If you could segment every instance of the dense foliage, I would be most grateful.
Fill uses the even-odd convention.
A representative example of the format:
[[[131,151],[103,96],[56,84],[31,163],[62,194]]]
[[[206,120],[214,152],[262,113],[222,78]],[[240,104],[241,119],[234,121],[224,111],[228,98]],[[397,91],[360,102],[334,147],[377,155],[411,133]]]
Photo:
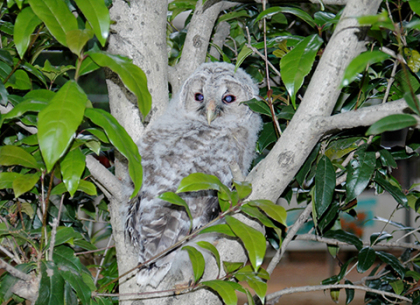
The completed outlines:
[[[147,90],[145,73],[127,58],[102,51],[105,46],[111,21],[106,3],[102,0],[67,1],[37,0],[9,0],[1,8],[0,91],[2,112],[0,120],[0,235],[1,267],[7,270],[0,279],[0,300],[5,304],[18,304],[30,297],[17,293],[15,285],[24,273],[40,279],[39,294],[36,304],[109,304],[118,300],[97,293],[119,291],[115,280],[118,276],[114,249],[97,249],[98,242],[112,239],[106,195],[101,188],[96,186],[86,166],[86,155],[94,154],[111,172],[113,149],[118,150],[129,162],[129,173],[134,185],[132,197],[138,193],[142,182],[141,158],[131,138],[111,114],[95,107],[79,84],[80,77],[102,68],[107,68],[118,74],[124,84],[137,98],[139,110],[145,118],[151,108],[151,97]],[[389,224],[415,236],[416,241],[399,256],[375,249],[375,245],[393,240],[394,229],[374,233],[367,245],[355,234],[342,230],[340,218],[345,214],[357,217],[357,198],[365,189],[374,189],[377,194],[388,192],[395,200],[395,209],[412,209],[415,214],[420,211],[420,194],[414,186],[405,190],[391,174],[398,160],[416,157],[420,142],[418,130],[411,128],[417,124],[420,107],[417,95],[420,91],[420,38],[420,1],[385,0],[378,15],[360,18],[359,23],[365,26],[369,40],[366,51],[351,62],[342,81],[342,92],[334,110],[337,114],[404,98],[411,110],[409,114],[398,114],[384,118],[368,128],[357,128],[327,134],[314,149],[283,195],[289,203],[294,193],[303,208],[312,201],[312,234],[354,246],[358,254],[343,264],[340,273],[324,281],[324,285],[341,283],[352,284],[346,278],[347,269],[355,267],[359,273],[370,271],[369,276],[363,284],[372,289],[364,299],[370,304],[390,304],[402,296],[414,304],[420,304],[420,295],[416,285],[420,278],[419,244],[416,229],[395,223]],[[342,13],[342,6],[325,6],[315,4],[277,6],[246,4],[233,6],[219,16],[215,29],[224,22],[229,24],[230,32],[223,46],[214,45],[222,60],[242,67],[261,85],[261,100],[251,100],[246,103],[265,119],[257,145],[258,161],[266,156],[294,116],[315,69]],[[205,285],[218,292],[226,304],[237,304],[236,290],[247,294],[249,303],[254,303],[251,292],[230,279],[246,281],[263,303],[270,275],[260,267],[265,254],[265,237],[277,249],[287,233],[285,209],[266,200],[245,201],[252,189],[247,183],[235,181],[233,189],[223,186],[215,177],[197,174],[183,180],[178,191],[217,190],[225,224],[202,228],[202,232],[217,231],[242,240],[252,265],[246,266],[233,262],[218,264],[227,274],[222,278],[200,283],[204,269],[202,254],[193,247],[186,246],[194,271],[193,289]],[[171,23],[180,12],[192,10],[186,21],[187,25],[195,8],[196,0],[176,0],[169,4],[168,26],[169,64],[174,65],[180,58],[187,28],[179,30]],[[409,128],[404,147],[387,148],[380,145],[385,132]],[[239,211],[258,220],[266,227],[266,236],[230,216]],[[53,64],[42,56],[46,50],[64,52],[72,64],[66,62]],[[188,208],[176,194],[164,193],[162,199]],[[199,246],[209,251],[218,259],[219,254],[212,244],[200,241]],[[352,302],[354,290],[346,287],[347,303]],[[328,249],[334,257],[338,251],[338,245],[329,244]],[[332,289],[331,297],[335,299],[337,290]],[[105,223],[100,229],[93,223]],[[385,296],[371,291],[391,293]],[[208,60],[219,60],[214,55]]]

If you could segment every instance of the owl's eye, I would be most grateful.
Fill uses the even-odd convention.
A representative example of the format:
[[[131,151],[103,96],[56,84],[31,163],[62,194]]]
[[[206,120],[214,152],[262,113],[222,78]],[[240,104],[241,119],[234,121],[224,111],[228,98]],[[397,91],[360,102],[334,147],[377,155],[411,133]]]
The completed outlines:
[[[237,98],[233,95],[227,95],[223,97],[223,102],[226,103],[231,103],[235,101],[236,99]]]
[[[204,98],[203,94],[199,93],[195,93],[195,100],[199,102],[201,102],[205,99]]]

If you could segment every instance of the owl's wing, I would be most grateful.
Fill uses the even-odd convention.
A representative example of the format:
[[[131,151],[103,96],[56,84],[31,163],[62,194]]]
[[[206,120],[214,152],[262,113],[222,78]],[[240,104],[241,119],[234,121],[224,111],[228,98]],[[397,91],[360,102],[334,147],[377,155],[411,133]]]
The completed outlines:
[[[129,230],[130,237],[139,241],[140,249],[140,262],[146,262],[158,254],[168,249],[189,234],[190,221],[184,208],[174,205],[169,204],[156,198],[150,202],[146,200],[146,202],[140,198],[131,208],[136,217],[128,217],[130,226],[137,225],[134,229]],[[218,200],[216,194],[211,191],[202,192],[182,194],[181,196],[186,201],[190,208],[193,216],[193,231],[201,227],[218,215]],[[156,288],[169,270],[174,262],[174,258],[178,250],[174,250],[152,263],[145,266],[138,273],[137,280],[139,284],[148,284]],[[141,207],[142,203],[147,206]],[[185,261],[178,263],[185,264]],[[135,231],[134,235],[130,232]]]

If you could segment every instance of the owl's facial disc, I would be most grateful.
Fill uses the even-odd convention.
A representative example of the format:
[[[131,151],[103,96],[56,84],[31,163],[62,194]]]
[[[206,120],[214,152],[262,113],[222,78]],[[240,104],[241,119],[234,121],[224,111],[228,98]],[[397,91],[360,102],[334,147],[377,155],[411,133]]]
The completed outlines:
[[[218,115],[217,106],[216,108],[216,103],[214,100],[210,100],[206,108],[206,116],[208,124],[211,125],[211,123]]]

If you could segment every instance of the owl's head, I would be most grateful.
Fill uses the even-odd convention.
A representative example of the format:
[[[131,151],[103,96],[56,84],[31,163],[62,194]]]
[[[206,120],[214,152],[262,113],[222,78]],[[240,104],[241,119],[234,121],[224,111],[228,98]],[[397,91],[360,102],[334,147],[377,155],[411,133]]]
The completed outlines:
[[[258,92],[258,87],[252,80],[250,76],[241,69],[234,71],[235,65],[224,63],[205,63],[200,66],[185,82],[180,91],[178,107],[182,107],[188,116],[195,119],[211,125],[218,125],[223,124],[228,120],[238,120],[245,118],[251,114],[251,110],[242,102],[247,101],[257,96]]]

